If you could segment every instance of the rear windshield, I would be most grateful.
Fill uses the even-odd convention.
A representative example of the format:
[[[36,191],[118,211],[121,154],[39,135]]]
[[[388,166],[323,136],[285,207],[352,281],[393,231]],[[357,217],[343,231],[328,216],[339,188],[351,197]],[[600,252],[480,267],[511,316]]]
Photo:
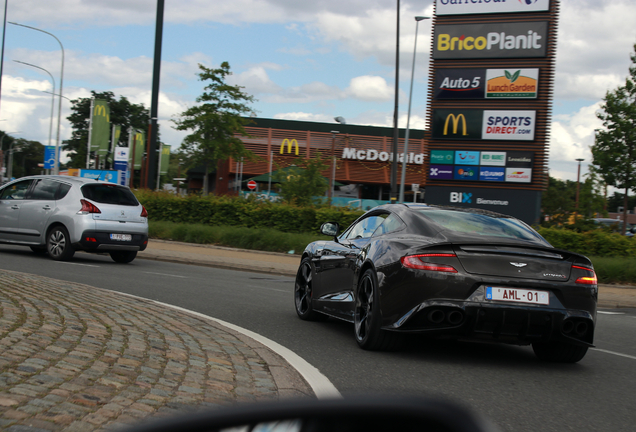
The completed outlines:
[[[429,209],[421,209],[421,214],[447,229],[459,233],[468,233],[474,235],[480,235],[494,237],[506,238],[518,240],[539,241],[543,243],[547,243],[538,233],[524,223],[517,219],[504,216],[498,217],[496,215],[465,212],[461,211]]]
[[[106,204],[113,204],[129,206],[135,206],[140,205],[132,192],[128,188],[112,184],[101,184],[89,184],[82,186],[81,190],[84,197],[94,202]]]

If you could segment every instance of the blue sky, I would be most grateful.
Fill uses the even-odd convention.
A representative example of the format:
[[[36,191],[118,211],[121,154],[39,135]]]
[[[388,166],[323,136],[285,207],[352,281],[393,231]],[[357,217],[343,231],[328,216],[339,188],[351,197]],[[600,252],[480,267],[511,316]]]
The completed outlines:
[[[388,126],[392,125],[395,64],[395,2],[375,0],[319,0],[308,2],[293,0],[166,0],[159,113],[163,141],[178,148],[184,134],[172,129],[170,119],[193,104],[203,88],[196,75],[198,62],[212,68],[228,60],[234,73],[230,82],[241,85],[258,100],[252,107],[260,117],[330,122],[339,115],[352,124]],[[87,97],[91,90],[111,91],[136,103],[150,104],[156,2],[152,0],[114,0],[107,2],[92,0],[8,0],[8,20],[43,29],[56,35],[65,46],[64,97]],[[550,175],[564,179],[576,179],[576,157],[590,161],[589,147],[593,142],[593,130],[602,126],[594,115],[606,91],[624,83],[636,39],[636,4],[631,0],[562,0],[561,5],[550,155]],[[28,139],[48,143],[51,100],[51,81],[45,72],[11,61],[18,60],[46,68],[59,82],[60,54],[58,42],[46,34],[8,24],[6,29],[5,58],[0,115],[0,129]],[[405,127],[415,27],[414,15],[432,15],[432,1],[401,0],[400,125]],[[428,65],[431,21],[420,22],[411,127],[425,127]],[[65,118],[70,113],[68,101],[63,101],[61,139],[69,138],[71,130]]]

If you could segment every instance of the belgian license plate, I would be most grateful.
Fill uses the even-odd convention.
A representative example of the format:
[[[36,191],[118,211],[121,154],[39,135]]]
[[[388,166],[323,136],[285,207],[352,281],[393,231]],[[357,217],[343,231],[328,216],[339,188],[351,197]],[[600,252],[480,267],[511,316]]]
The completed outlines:
[[[507,302],[517,302],[546,305],[549,305],[549,293],[545,291],[500,287],[486,287],[486,299]]]
[[[110,234],[110,238],[111,240],[122,241],[131,241],[132,239],[132,235],[128,234]]]

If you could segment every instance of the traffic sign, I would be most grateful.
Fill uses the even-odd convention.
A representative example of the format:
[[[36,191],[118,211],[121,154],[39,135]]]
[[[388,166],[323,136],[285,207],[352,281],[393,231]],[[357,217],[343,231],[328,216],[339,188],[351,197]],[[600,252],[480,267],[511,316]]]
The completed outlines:
[[[255,190],[257,186],[257,185],[256,181],[252,180],[249,180],[247,184],[248,189],[253,190]]]

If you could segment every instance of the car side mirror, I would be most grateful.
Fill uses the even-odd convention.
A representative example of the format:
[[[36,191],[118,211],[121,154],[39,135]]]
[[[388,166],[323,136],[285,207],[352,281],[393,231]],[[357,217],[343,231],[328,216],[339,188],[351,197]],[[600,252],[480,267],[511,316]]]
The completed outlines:
[[[322,432],[365,432],[371,430],[387,431],[394,430],[409,431],[452,432],[495,432],[499,430],[496,426],[462,406],[447,401],[417,397],[399,397],[364,397],[341,399],[302,399],[234,406],[201,413],[194,413],[173,419],[164,419],[128,429],[127,432],[165,432],[172,431],[189,432],[272,431],[299,432],[303,431]]]
[[[340,227],[338,223],[334,222],[326,222],[321,225],[320,232],[325,235],[333,237],[337,236],[340,230]]]

